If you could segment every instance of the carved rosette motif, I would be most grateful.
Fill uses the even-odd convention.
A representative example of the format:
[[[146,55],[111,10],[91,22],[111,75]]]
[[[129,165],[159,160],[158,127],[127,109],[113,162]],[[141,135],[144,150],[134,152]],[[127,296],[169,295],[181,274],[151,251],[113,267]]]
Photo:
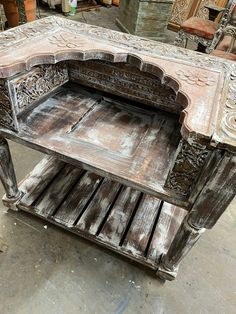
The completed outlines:
[[[170,171],[167,179],[165,184],[165,188],[172,190],[179,194],[186,196],[190,193],[192,187],[196,182],[208,156],[209,156],[210,150],[205,146],[194,141],[191,145],[185,140],[181,140],[177,153],[177,155],[173,167]]]
[[[21,111],[39,99],[43,96],[51,91],[55,88],[63,84],[68,81],[68,73],[67,68],[65,63],[62,63],[54,65],[44,65],[36,67],[26,74],[25,74],[14,80],[10,83],[13,87],[14,93],[16,100],[16,106],[18,111]]]
[[[230,137],[235,139],[236,135],[236,67],[234,64],[233,69],[233,70],[230,75],[230,79],[228,97],[225,106],[223,115],[222,128],[225,133]]]
[[[8,92],[8,89],[6,85],[7,84],[5,80],[1,79],[0,80],[0,126],[8,128],[13,130],[17,130],[18,129],[17,124],[10,100]]]
[[[202,75],[204,74],[197,72],[199,71],[187,72],[182,70],[178,70],[176,73],[177,75],[181,80],[186,82],[191,85],[195,85],[204,87],[205,86],[212,86],[216,84],[216,80],[215,79],[210,77],[207,75]]]

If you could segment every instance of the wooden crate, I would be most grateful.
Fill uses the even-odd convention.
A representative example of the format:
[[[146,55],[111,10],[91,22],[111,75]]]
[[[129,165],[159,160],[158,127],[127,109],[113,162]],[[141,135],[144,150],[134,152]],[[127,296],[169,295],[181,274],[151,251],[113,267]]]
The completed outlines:
[[[143,1],[139,0],[125,1],[127,0],[121,0],[119,8],[119,15],[116,21],[118,26],[124,31],[128,33],[152,39],[160,41],[166,41],[166,34],[165,36],[168,21],[170,14],[173,0],[167,0],[163,1],[157,0],[152,1],[148,0]]]

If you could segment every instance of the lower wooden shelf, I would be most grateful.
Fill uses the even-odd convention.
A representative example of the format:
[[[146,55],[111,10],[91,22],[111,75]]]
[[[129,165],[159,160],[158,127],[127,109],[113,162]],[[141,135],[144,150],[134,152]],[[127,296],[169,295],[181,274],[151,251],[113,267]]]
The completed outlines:
[[[158,269],[158,262],[161,254],[167,251],[173,238],[185,216],[186,210],[162,201],[155,197],[143,193],[130,187],[125,186],[119,183],[65,163],[52,157],[45,157],[18,186],[23,193],[23,197],[17,207],[22,210],[38,216],[50,222],[109,248],[154,269]],[[4,206],[10,207],[9,201],[3,197]]]

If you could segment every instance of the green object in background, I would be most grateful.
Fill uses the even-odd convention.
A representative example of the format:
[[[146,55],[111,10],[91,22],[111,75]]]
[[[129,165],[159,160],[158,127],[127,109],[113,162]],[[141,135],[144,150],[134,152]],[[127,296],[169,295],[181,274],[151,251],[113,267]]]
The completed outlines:
[[[69,15],[75,15],[77,12],[77,0],[70,0],[70,5],[71,7]]]

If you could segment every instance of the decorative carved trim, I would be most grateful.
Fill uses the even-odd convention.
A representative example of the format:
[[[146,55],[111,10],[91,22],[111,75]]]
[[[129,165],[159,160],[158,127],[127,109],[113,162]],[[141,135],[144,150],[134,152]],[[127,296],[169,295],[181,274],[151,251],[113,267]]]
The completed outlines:
[[[235,139],[236,135],[236,67],[234,64],[233,69],[233,70],[230,75],[230,80],[228,96],[225,106],[223,114],[222,128],[225,133],[230,137]]]
[[[76,37],[76,36],[72,34],[71,37],[69,33],[69,35],[65,37],[61,34],[59,35],[55,35],[50,38],[48,40],[50,44],[55,45],[58,47],[63,48],[81,48],[81,44],[79,44],[75,42],[73,42]]]
[[[191,7],[192,6],[194,1],[192,0],[179,0],[174,2],[172,10],[170,20],[169,18],[169,23],[173,23],[179,25],[180,25],[188,18]]]
[[[16,27],[7,31],[0,33],[0,52],[11,46],[17,47],[23,44],[24,45],[25,43],[21,41],[23,40],[33,38],[34,38],[41,35],[42,36],[46,34],[44,33],[50,32],[50,31],[55,23],[54,17],[48,17],[50,18],[41,19],[37,20],[32,23],[28,23],[20,26],[21,27]]]
[[[12,130],[17,130],[18,128],[14,112],[13,111],[11,103],[8,92],[7,83],[5,80],[1,79],[0,80],[0,126],[2,126],[8,128]]]
[[[229,73],[232,71],[233,63],[223,59],[203,54],[157,42],[126,34],[110,30],[102,29],[96,26],[80,23],[62,18],[54,17],[50,17],[30,23],[25,24],[8,31],[0,33],[0,54],[5,56],[9,54],[9,65],[6,65],[7,71],[11,68],[17,67],[14,73],[16,73],[20,62],[10,58],[11,54],[11,49],[15,49],[19,46],[24,46],[35,40],[40,40],[45,37],[48,38],[54,38],[60,34],[74,38],[81,44],[82,50],[80,47],[72,48],[61,48],[60,54],[62,51],[68,58],[75,59],[75,52],[79,52],[76,58],[92,58],[83,46],[87,42],[93,41],[99,43],[99,40],[103,45],[115,48],[117,47],[121,53],[114,54],[114,61],[116,56],[118,60],[125,60],[125,55],[127,52],[127,59],[135,53],[142,61],[142,55],[163,59],[170,61],[179,62],[200,68],[209,69],[218,73],[222,73],[226,80],[229,80]],[[45,53],[50,58],[51,62],[58,62],[58,57],[59,53],[54,54],[50,53],[50,48],[48,48],[48,55]],[[22,56],[21,64],[23,69],[23,63],[25,63],[25,68],[29,68],[30,64],[29,57],[26,61]],[[5,75],[4,68],[0,66],[1,70],[1,75]],[[79,55],[81,51],[83,55]],[[232,125],[232,118],[230,122]]]
[[[50,37],[55,39],[55,31],[57,26],[59,31],[65,31],[72,34],[77,38],[78,37],[85,36],[95,40],[108,40],[110,45],[113,43],[118,45],[122,48],[128,47],[130,51],[140,51],[149,55],[157,57],[164,57],[170,59],[172,58],[181,60],[181,62],[185,61],[194,65],[202,67],[215,69],[219,71],[225,69],[225,67],[229,67],[229,63],[223,59],[210,56],[173,46],[124,33],[114,31],[107,29],[102,29],[96,26],[77,22],[63,18],[55,17],[52,16],[22,25],[13,29],[0,33],[0,53],[11,46],[15,48],[22,45],[26,45],[28,40],[35,37],[39,38],[42,36],[48,36],[53,35]]]
[[[180,112],[183,108],[182,104],[176,102],[176,94],[170,87],[163,85],[159,79],[149,74],[145,74],[133,66],[129,65],[124,66],[119,64],[111,63],[104,61],[97,61],[96,61],[68,62],[70,80],[77,82],[81,84],[97,88],[102,88],[102,90],[121,96],[142,102],[146,104],[172,112]]]
[[[180,70],[176,72],[176,73],[181,80],[186,82],[191,85],[206,86],[211,86],[215,85],[216,81],[216,80],[208,76],[195,71],[196,72],[190,72],[192,73],[181,71],[183,70]]]
[[[69,80],[67,67],[65,63],[60,63],[55,65],[44,65],[36,67],[30,71],[25,74],[19,76],[10,81],[9,81],[13,95],[11,96],[14,100],[17,112],[19,112],[23,110],[39,99],[43,96],[50,92],[57,87],[58,87],[65,83]]]
[[[194,141],[191,145],[185,140],[181,140],[176,154],[176,158],[173,166],[169,173],[168,177],[165,184],[165,188],[172,190],[175,190],[176,193],[187,196],[191,191],[191,187],[195,184],[202,169],[210,152],[210,150],[206,148],[206,146],[200,144]]]
[[[208,53],[210,52],[213,50],[213,46],[211,50],[211,51],[209,51],[209,50],[212,45],[212,40],[210,40],[203,38],[199,37],[199,36],[187,33],[182,30],[180,30],[177,35],[174,42],[174,45],[179,47],[183,46],[186,42],[186,40],[190,40],[196,42],[194,43],[199,43],[208,48]]]

